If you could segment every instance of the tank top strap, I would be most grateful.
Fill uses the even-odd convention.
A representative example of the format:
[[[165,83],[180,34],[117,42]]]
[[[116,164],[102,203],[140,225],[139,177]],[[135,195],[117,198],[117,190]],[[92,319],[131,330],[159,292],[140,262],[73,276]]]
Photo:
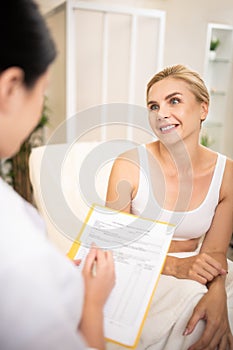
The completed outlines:
[[[148,152],[146,148],[146,144],[143,144],[138,147],[139,159],[140,168],[141,168],[146,176],[148,183],[149,188],[152,189],[152,186],[150,172],[149,161],[148,156]]]
[[[146,212],[147,216],[152,214],[150,209],[155,208],[152,210],[161,210],[161,208],[157,202],[153,194],[152,187],[153,189],[150,171],[148,155],[148,152],[145,144],[143,144],[138,147],[138,151],[140,168],[139,185],[141,190],[143,176],[146,177],[146,181],[149,191],[148,190],[147,205],[147,211],[149,212]]]
[[[138,147],[139,159],[140,167],[144,170],[145,174],[149,175],[150,173],[149,168],[148,157],[147,153],[146,146],[147,145],[143,144]]]

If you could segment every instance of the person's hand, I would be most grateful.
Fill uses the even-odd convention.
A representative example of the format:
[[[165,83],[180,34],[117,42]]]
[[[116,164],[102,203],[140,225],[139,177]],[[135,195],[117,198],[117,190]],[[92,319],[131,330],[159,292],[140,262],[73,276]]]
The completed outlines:
[[[79,328],[89,347],[100,349],[100,350],[105,349],[104,332],[103,323],[104,325],[103,307],[115,283],[115,278],[114,263],[112,253],[108,251],[104,251],[94,246],[93,246],[88,254],[84,263],[83,272],[82,270],[85,286],[83,310],[80,325],[79,323]]]
[[[228,271],[224,270],[220,262],[219,262],[208,254],[206,253],[201,253],[191,257],[186,258],[184,263],[181,258],[179,263],[177,271],[181,278],[186,278],[194,280],[201,283],[201,284],[205,284],[212,281],[216,276],[221,275],[225,275]]]
[[[80,266],[82,261],[81,259],[75,259],[77,260],[73,260],[74,265],[76,266]]]
[[[193,256],[185,258],[177,258],[168,256],[164,268],[163,273],[169,275],[169,274],[181,279],[189,279],[194,280],[202,284],[206,284],[212,281],[216,276],[221,275],[225,275],[227,272],[222,266],[220,262],[219,262],[210,255],[206,253],[200,253],[200,254]],[[169,264],[174,266],[172,267],[168,266]],[[173,271],[170,274],[169,271]]]
[[[227,307],[226,294],[224,288],[218,287],[210,290],[205,294],[194,309],[193,313],[189,321],[185,330],[184,335],[187,336],[192,332],[197,324],[199,320],[205,320],[206,324],[205,329],[200,339],[187,350],[209,350],[213,349],[224,350],[233,350],[233,339],[230,328],[228,318]]]
[[[97,247],[93,246],[88,254],[82,271],[84,279],[85,287],[85,302],[89,302],[96,306],[103,307],[115,283],[115,274],[113,257],[111,251],[104,251]]]

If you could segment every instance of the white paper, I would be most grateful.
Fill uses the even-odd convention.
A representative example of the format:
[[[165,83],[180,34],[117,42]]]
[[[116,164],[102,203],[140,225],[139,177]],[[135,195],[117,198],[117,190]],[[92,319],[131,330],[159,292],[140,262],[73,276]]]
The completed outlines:
[[[104,317],[105,337],[122,344],[129,346],[136,346],[136,341],[139,337],[139,332],[153,292],[159,277],[172,237],[174,231],[174,227],[168,224],[147,220],[128,214],[111,210],[103,207],[95,206],[83,230],[79,239],[82,243],[75,257],[82,259],[81,269],[90,246],[93,243],[103,248],[111,249],[114,257],[116,274],[116,283],[105,306],[104,313]]]

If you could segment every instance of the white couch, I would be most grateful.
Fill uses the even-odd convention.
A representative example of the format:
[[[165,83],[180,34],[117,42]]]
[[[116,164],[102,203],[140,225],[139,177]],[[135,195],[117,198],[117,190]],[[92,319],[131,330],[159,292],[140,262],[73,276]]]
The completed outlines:
[[[98,159],[93,159],[93,163],[96,163],[94,173],[90,174],[93,171],[92,166],[85,169],[84,176],[86,176],[86,182],[80,185],[79,178],[80,171],[89,154],[97,149],[102,144],[99,142],[85,142],[81,143],[77,143],[68,149],[66,144],[53,145],[37,147],[32,150],[29,160],[30,179],[32,184],[35,203],[45,221],[48,237],[63,253],[67,253],[73,242],[80,230],[90,207],[90,201],[86,200],[84,192],[89,190],[90,183],[90,179],[94,180],[95,190],[95,195],[92,202],[96,202],[96,192],[98,196],[98,203],[104,205],[106,195],[108,180],[112,165],[115,157],[125,149],[133,147],[130,145],[121,145],[114,148],[115,156],[109,160],[103,161],[104,157],[98,163]],[[70,211],[78,218],[78,222],[72,226],[72,235],[70,227],[66,230],[60,228],[56,221],[61,220],[62,224],[71,225],[69,218],[65,215],[63,216],[63,205],[59,199],[59,193],[53,191],[50,195],[51,188],[55,183],[60,187],[66,203]],[[60,209],[58,220],[51,219],[51,215],[45,198],[47,198],[54,210]],[[65,155],[59,174],[55,168],[57,167],[57,159],[61,154],[61,158]],[[42,185],[42,181],[44,181],[47,185]]]

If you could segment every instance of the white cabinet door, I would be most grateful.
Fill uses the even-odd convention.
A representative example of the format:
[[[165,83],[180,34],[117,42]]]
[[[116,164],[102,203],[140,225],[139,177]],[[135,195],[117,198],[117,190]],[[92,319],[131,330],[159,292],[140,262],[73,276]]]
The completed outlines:
[[[66,25],[67,31],[67,94],[66,98],[67,104],[67,118],[71,117],[80,112],[98,106],[112,103],[146,107],[146,86],[150,78],[163,66],[163,53],[165,26],[165,12],[149,9],[132,8],[121,6],[102,5],[95,3],[79,1],[67,1],[67,21]],[[111,138],[111,128],[106,126],[108,119],[108,112],[103,112],[100,118],[103,127],[98,130],[92,130],[91,138],[102,140]],[[135,123],[132,109],[127,118],[129,123],[124,129],[122,124],[120,128],[114,127],[114,133],[131,140],[134,132],[129,125]],[[79,126],[83,120],[79,118]],[[73,126],[70,132],[74,133]]]
[[[232,84],[231,80],[233,43],[233,27],[228,25],[209,23],[207,33],[206,53],[205,72],[204,78],[210,94],[210,105],[209,114],[206,121],[203,124],[203,132],[208,135],[210,148],[220,152],[224,152],[224,137],[226,125],[226,118],[230,84]],[[214,52],[214,54],[210,51],[211,41],[215,41],[218,40],[219,44]]]

